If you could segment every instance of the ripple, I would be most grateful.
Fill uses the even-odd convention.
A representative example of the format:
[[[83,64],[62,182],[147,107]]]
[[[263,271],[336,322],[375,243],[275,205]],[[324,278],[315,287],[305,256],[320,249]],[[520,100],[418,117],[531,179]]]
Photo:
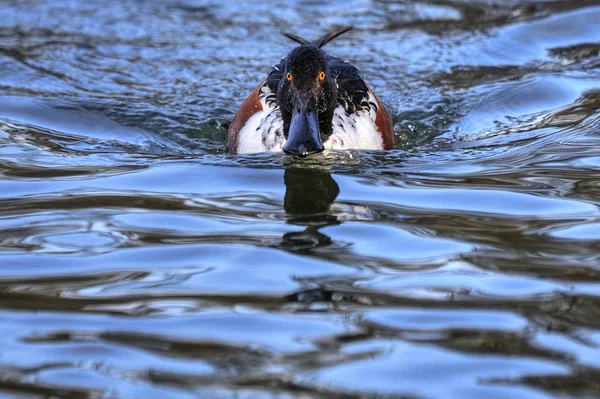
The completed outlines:
[[[598,3],[590,0],[481,2],[477,1],[362,2],[300,1],[273,3],[175,0],[167,2],[54,2],[6,2],[0,24],[0,320],[0,397],[29,398],[219,398],[498,397],[507,398],[598,397],[600,329],[599,213],[600,193]],[[282,154],[226,155],[224,145],[227,128],[239,104],[293,44],[277,32],[285,29],[310,39],[333,27],[350,24],[356,28],[326,47],[328,52],[354,63],[393,116],[398,147],[391,151],[328,151],[302,160]]]
[[[406,309],[383,309],[369,312],[364,315],[366,322],[389,328],[401,330],[425,331],[434,330],[471,330],[484,331],[488,330],[501,331],[523,331],[528,323],[526,319],[507,312],[494,312],[468,309],[450,310],[430,310],[425,312],[420,308]]]
[[[462,212],[473,212],[485,214],[508,215],[519,217],[555,218],[573,216],[596,215],[599,211],[595,205],[583,202],[563,199],[534,196],[516,192],[493,190],[474,190],[454,188],[450,189],[417,188],[409,188],[397,189],[393,187],[378,186],[378,201],[386,201],[397,206],[415,209],[431,209]],[[344,178],[340,180],[343,189],[341,199],[352,201],[369,201],[369,190],[365,189],[366,185]]]
[[[367,359],[337,366],[321,371],[313,377],[315,382],[342,388],[347,392],[368,392],[372,394],[405,395],[413,393],[421,396],[426,392],[445,397],[481,396],[499,392],[503,397],[547,397],[540,392],[524,387],[498,387],[488,380],[499,378],[509,378],[513,376],[526,376],[529,370],[535,370],[536,374],[540,373],[561,376],[569,373],[569,369],[552,361],[522,358],[518,359],[501,356],[470,356],[425,345],[418,345],[410,343],[379,340],[364,344],[347,345],[346,353],[369,355]],[[424,374],[435,374],[437,383],[425,390],[418,377]],[[438,359],[433,363],[428,359]],[[407,364],[406,359],[413,360]],[[399,381],[398,376],[403,376]]]
[[[554,237],[572,240],[596,241],[600,240],[600,223],[589,223],[587,224],[579,225],[569,228],[552,232],[551,235]]]

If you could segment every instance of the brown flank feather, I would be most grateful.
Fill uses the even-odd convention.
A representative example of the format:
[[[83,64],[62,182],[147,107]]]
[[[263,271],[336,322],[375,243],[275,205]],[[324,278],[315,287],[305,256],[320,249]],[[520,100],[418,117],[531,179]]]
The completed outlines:
[[[393,149],[395,145],[395,135],[391,116],[387,110],[380,102],[367,84],[367,86],[370,94],[375,98],[377,105],[377,111],[375,123],[379,131],[382,135],[383,143],[383,149],[388,150]]]
[[[242,104],[231,122],[228,132],[227,146],[230,153],[235,154],[238,152],[239,137],[240,132],[246,123],[255,113],[263,110],[262,104],[259,98],[259,91],[264,83],[264,79],[253,92],[248,97]]]

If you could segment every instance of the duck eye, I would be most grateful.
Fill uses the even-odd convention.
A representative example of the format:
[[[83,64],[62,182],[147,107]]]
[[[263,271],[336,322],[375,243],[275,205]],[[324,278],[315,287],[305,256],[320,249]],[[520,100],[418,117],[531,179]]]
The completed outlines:
[[[320,72],[319,76],[319,80],[322,81],[324,80],[326,75],[325,76],[325,72]]]
[[[286,76],[286,79],[289,81],[293,80],[292,79],[292,74],[288,72]]]

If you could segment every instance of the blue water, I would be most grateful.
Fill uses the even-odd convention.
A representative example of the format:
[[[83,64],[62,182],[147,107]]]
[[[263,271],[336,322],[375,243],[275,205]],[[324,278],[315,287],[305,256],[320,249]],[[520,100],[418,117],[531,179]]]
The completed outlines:
[[[523,1],[349,1],[226,2],[182,0],[159,1],[2,1],[0,7],[0,398],[158,398],[600,398],[600,16],[600,2],[587,0]],[[279,34],[283,30],[314,39],[333,27],[350,24],[356,29],[326,46],[330,54],[352,61],[393,115],[397,137],[396,150],[331,152],[301,160],[280,154],[227,155],[224,146],[228,126],[239,105],[294,43]]]

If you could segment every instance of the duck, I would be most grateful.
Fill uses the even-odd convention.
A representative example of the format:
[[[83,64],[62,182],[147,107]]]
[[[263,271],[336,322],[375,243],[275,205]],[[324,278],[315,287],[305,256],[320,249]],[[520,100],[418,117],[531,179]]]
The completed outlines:
[[[299,44],[276,64],[272,66],[268,74],[240,106],[229,126],[227,140],[227,148],[231,154],[242,154],[262,152],[283,152],[303,158],[327,150],[363,149],[368,150],[389,150],[395,146],[395,137],[391,115],[364,80],[359,70],[349,62],[329,55],[322,48],[332,40],[354,27],[346,26],[329,32],[315,41],[310,41],[290,33],[282,34]]]

